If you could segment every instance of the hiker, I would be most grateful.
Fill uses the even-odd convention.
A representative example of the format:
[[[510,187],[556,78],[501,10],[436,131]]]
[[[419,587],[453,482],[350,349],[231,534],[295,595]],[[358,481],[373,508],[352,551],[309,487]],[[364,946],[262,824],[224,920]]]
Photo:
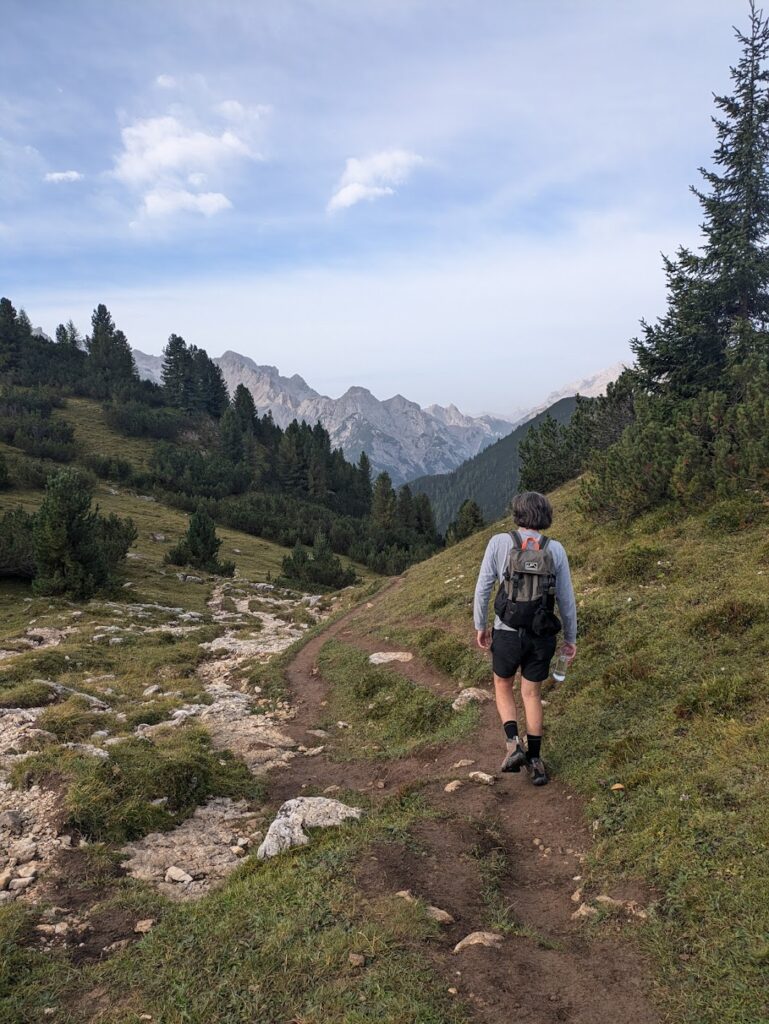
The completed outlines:
[[[502,772],[519,772],[524,765],[531,782],[538,787],[547,784],[548,777],[541,755],[543,713],[541,698],[541,683],[548,678],[561,624],[554,612],[555,599],[563,622],[564,638],[560,652],[571,661],[576,653],[576,608],[567,555],[562,545],[542,534],[552,525],[553,511],[549,498],[536,492],[523,492],[514,497],[511,508],[516,531],[494,535],[488,543],[480,569],[474,598],[474,619],[477,646],[491,651],[496,703],[506,738],[506,755],[501,767]],[[521,671],[521,694],[526,715],[527,745],[525,749],[519,736],[513,682],[519,667]],[[495,601],[495,618],[493,631],[486,628],[489,599],[495,581],[500,585]]]

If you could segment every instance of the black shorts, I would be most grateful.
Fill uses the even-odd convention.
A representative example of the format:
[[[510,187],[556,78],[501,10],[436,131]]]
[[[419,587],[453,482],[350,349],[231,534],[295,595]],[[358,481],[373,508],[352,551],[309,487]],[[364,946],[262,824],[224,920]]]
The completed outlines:
[[[550,663],[555,652],[557,644],[557,637],[535,637],[526,631],[494,629],[492,633],[491,647],[493,671],[496,676],[503,678],[512,678],[520,667],[523,678],[533,682],[542,682],[548,678],[550,670]]]

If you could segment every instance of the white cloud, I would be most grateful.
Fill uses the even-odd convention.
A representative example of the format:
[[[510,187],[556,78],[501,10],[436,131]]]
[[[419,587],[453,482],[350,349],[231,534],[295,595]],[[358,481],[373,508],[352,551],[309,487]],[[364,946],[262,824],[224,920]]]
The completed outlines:
[[[73,170],[66,170],[68,171],[54,172],[49,172],[45,174],[44,179],[47,182],[57,183],[66,182],[72,182],[82,180],[83,176],[80,172]]]
[[[414,168],[424,163],[424,159],[416,153],[399,149],[380,151],[364,159],[350,158],[346,161],[345,170],[327,207],[329,211],[350,207],[363,200],[371,200],[396,193],[392,186],[403,184],[407,180]]]
[[[394,189],[387,186],[372,186],[359,183],[351,183],[338,189],[328,204],[328,210],[348,208],[363,200],[371,200],[394,194]]]
[[[184,211],[201,213],[207,218],[232,207],[232,203],[224,194],[217,192],[193,193],[185,189],[161,188],[148,192],[144,197],[141,211],[147,218],[160,218]]]
[[[158,87],[166,89],[171,89],[175,88],[177,84],[176,80],[173,76],[166,74],[160,74],[155,78],[155,83]]]
[[[207,175],[199,172],[188,174],[187,181],[192,187],[201,188],[207,183]]]
[[[127,185],[134,186],[155,182],[164,175],[199,173],[204,169],[213,170],[234,159],[249,158],[253,155],[245,142],[231,131],[224,131],[220,135],[186,127],[176,116],[162,116],[138,121],[122,130],[123,149],[116,159],[115,176]]]

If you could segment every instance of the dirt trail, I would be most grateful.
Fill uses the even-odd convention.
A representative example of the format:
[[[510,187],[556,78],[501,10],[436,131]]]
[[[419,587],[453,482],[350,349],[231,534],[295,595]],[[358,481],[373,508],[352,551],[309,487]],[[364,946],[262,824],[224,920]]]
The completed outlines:
[[[541,790],[530,786],[524,773],[498,776],[493,787],[467,781],[468,771],[496,773],[501,757],[500,730],[493,703],[482,705],[480,727],[471,737],[394,761],[334,763],[325,753],[311,759],[297,759],[270,776],[270,799],[276,805],[310,787],[322,790],[330,786],[360,790],[379,800],[417,782],[430,805],[443,813],[440,819],[422,822],[414,831],[415,850],[392,844],[373,849],[360,867],[357,882],[368,894],[381,895],[408,889],[418,897],[449,912],[456,919],[426,951],[451,986],[475,1009],[475,1018],[484,1024],[505,1024],[518,1012],[533,1024],[593,1024],[608,1017],[617,1024],[651,1024],[660,1020],[648,997],[651,987],[647,965],[628,941],[592,936],[584,921],[571,919],[578,904],[571,897],[581,886],[581,864],[590,841],[579,799],[556,781]],[[296,715],[285,729],[299,743],[319,742],[307,735],[323,718],[327,688],[315,665],[323,644],[334,636],[367,652],[388,648],[355,627],[359,608],[344,616],[302,649],[287,671]],[[498,948],[472,947],[455,956],[452,946],[470,932],[489,929],[489,909],[483,898],[482,865],[494,862],[499,866],[497,899],[515,923],[515,934],[507,934]],[[458,684],[420,661],[415,652],[413,661],[390,665],[416,683],[446,696],[457,696]],[[618,886],[607,895],[622,900],[638,900],[639,892]],[[444,785],[455,778],[464,782],[455,792],[445,793]],[[461,758],[473,761],[472,767],[452,768]]]

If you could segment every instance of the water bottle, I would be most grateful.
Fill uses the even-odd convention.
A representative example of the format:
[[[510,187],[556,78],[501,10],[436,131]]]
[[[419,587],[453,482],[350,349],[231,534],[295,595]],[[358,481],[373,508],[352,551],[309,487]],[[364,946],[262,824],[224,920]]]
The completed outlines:
[[[567,670],[570,660],[566,655],[560,654],[557,658],[552,673],[552,677],[556,682],[561,683],[565,680]]]

